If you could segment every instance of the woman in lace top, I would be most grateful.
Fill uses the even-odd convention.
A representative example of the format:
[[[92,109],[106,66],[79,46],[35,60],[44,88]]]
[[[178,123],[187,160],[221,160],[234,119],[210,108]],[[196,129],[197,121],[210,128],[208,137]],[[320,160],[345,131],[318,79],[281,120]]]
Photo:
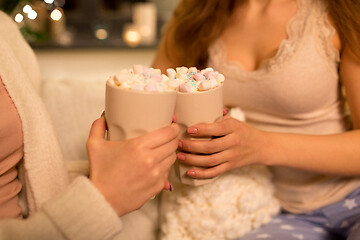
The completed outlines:
[[[212,167],[205,169],[191,169],[186,173],[192,178],[212,178],[232,169],[254,164],[262,164],[268,166],[274,174],[273,182],[283,210],[273,221],[241,239],[360,239],[358,227],[360,219],[360,94],[360,30],[360,2],[349,0],[340,1],[324,0],[230,0],[222,1],[212,0],[204,1],[182,0],[176,10],[174,16],[168,25],[153,66],[163,69],[179,66],[211,67],[225,75],[224,100],[226,107],[239,107],[245,112],[246,123],[227,117],[215,124],[199,124],[189,127],[187,133],[194,137],[218,136],[209,141],[181,140],[179,146],[178,160],[186,164],[203,167]]]

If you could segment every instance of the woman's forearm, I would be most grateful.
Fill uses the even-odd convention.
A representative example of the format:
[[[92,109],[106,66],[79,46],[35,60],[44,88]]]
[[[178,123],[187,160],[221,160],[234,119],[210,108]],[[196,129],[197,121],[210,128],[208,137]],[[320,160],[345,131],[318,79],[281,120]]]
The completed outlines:
[[[262,153],[265,165],[276,166],[282,166],[300,169],[308,171],[334,175],[353,176],[360,175],[360,130],[355,130],[349,132],[331,135],[308,135],[276,133],[267,133],[268,137],[268,145]]]

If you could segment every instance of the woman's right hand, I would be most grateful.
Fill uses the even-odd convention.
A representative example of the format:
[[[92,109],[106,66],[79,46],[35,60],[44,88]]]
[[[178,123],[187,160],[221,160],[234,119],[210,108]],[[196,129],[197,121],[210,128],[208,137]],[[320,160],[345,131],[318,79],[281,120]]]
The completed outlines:
[[[140,208],[147,201],[157,194],[164,188],[169,188],[169,184],[167,179],[170,168],[176,159],[176,150],[178,146],[177,136],[179,133],[179,128],[177,124],[173,124],[139,137],[123,141],[109,141],[105,140],[106,126],[105,118],[101,117],[94,122],[91,129],[87,143],[87,148],[90,164],[90,179],[111,205],[120,216]]]

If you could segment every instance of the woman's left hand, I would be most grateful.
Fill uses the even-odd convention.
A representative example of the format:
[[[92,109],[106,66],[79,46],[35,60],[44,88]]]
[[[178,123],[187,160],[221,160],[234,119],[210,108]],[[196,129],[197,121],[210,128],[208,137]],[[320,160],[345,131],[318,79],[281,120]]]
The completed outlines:
[[[190,169],[187,173],[190,177],[197,178],[210,178],[215,177],[224,172],[237,168],[256,163],[264,163],[265,159],[261,153],[263,148],[266,144],[267,138],[265,133],[250,126],[246,123],[237,120],[226,115],[221,122],[199,124],[192,126],[187,129],[187,133],[194,138],[212,138],[208,140],[200,139],[185,139],[179,140],[179,151],[177,157],[180,162],[195,167]]]

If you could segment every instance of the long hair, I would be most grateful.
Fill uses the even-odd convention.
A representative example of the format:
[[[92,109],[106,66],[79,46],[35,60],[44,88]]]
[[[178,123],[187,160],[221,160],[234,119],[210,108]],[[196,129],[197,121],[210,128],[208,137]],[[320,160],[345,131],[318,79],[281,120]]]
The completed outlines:
[[[337,30],[339,34],[343,44],[348,46],[358,59],[360,61],[360,0],[325,0],[330,14],[336,25]]]
[[[173,18],[168,25],[164,36],[165,48],[167,57],[180,65],[189,66],[195,66],[201,68],[205,66],[208,58],[208,47],[215,39],[219,37],[225,27],[226,23],[234,8],[236,0],[227,0],[223,1],[217,0],[202,0],[198,1],[194,0],[182,0],[181,2],[175,10]]]
[[[202,0],[198,1],[194,0],[182,0],[175,10],[173,18],[168,25],[164,36],[165,50],[168,58],[179,65],[190,66],[195,66],[201,68],[205,67],[208,59],[208,48],[222,33],[230,16],[232,14],[236,4],[244,1],[236,0]],[[327,6],[330,16],[334,20],[338,32],[342,41],[343,45],[347,45],[358,58],[360,60],[360,0],[323,0]]]

